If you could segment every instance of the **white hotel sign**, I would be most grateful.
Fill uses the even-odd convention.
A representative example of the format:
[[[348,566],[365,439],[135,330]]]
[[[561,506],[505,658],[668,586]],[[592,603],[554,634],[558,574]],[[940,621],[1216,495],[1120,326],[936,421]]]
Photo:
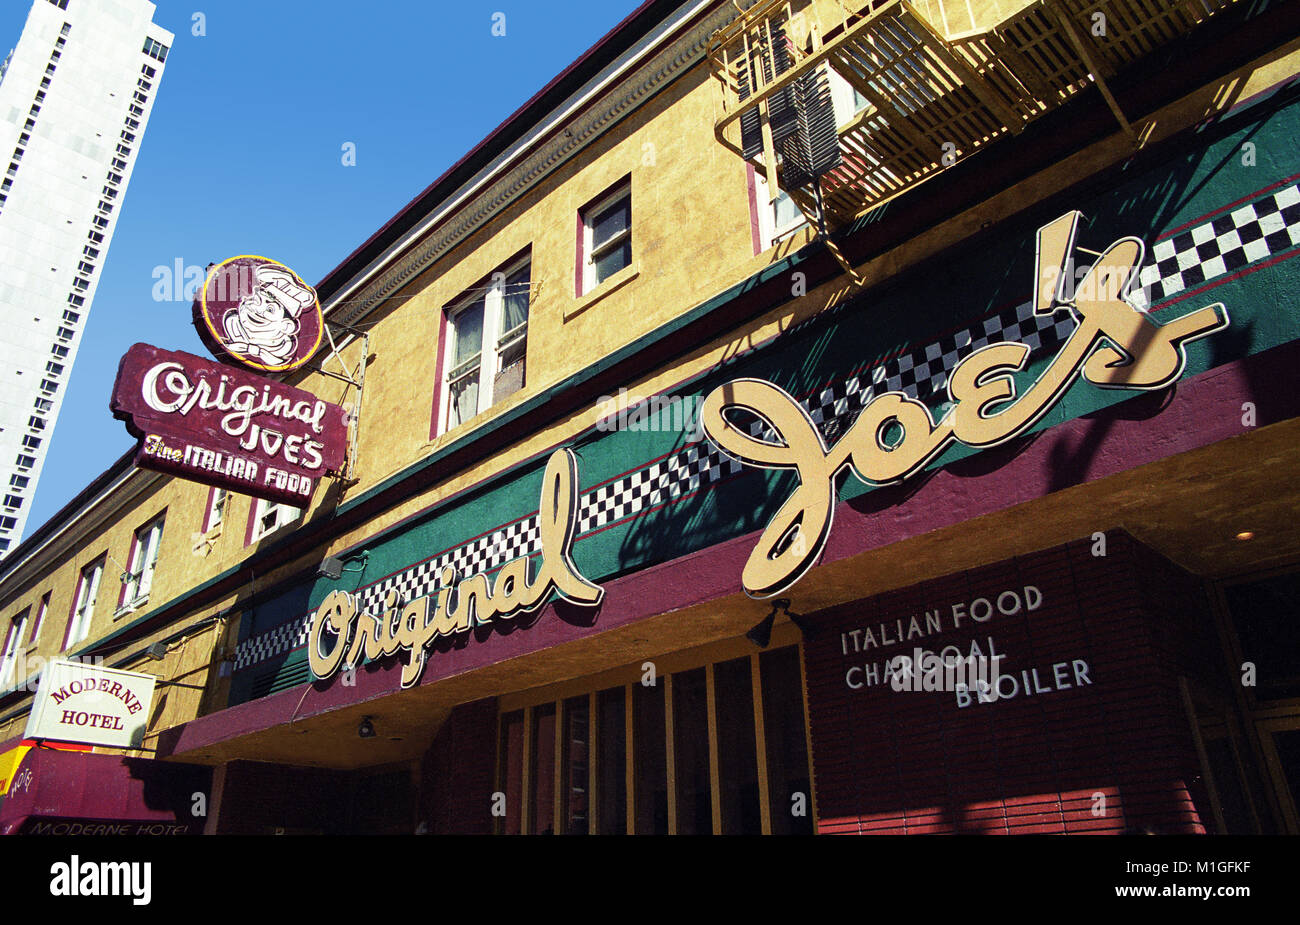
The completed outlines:
[[[66,660],[53,660],[43,672],[25,733],[25,738],[72,742],[127,748],[140,746],[147,726],[156,679],[150,675],[100,667],[90,664]]]

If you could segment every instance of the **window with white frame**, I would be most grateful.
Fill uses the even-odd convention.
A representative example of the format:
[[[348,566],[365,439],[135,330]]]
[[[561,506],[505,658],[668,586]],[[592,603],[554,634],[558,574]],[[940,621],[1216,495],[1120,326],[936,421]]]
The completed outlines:
[[[23,649],[23,642],[26,636],[30,612],[30,606],[10,621],[2,658],[0,662],[0,689],[6,689],[13,681],[17,660]]]
[[[272,533],[284,525],[297,521],[302,514],[302,510],[287,504],[274,502],[263,499],[257,499],[254,506],[253,522],[250,542],[255,542]]]
[[[50,604],[51,592],[46,592],[41,598],[38,605],[34,624],[31,631],[30,644],[34,645],[38,641],[40,632],[44,625]]]
[[[771,190],[762,174],[755,171],[754,178],[755,199],[763,251],[771,247],[807,224],[806,218],[787,192],[778,188],[776,199],[771,198]]]
[[[632,222],[630,181],[625,180],[610,192],[581,212],[583,226],[582,263],[583,293],[587,292],[632,263]]]
[[[224,511],[230,493],[224,488],[214,487],[211,492],[207,511],[205,515],[203,530],[205,533],[215,529],[223,523]]]
[[[123,577],[122,609],[132,608],[147,601],[156,567],[164,524],[164,516],[160,515],[148,524],[136,531],[128,571]]]
[[[78,584],[73,611],[64,648],[65,650],[87,638],[93,617],[94,608],[106,560],[102,557],[82,570]]]
[[[486,284],[473,290],[449,309],[444,367],[447,371],[444,385],[445,431],[458,426],[524,386],[531,271],[530,258],[524,257],[494,272]]]

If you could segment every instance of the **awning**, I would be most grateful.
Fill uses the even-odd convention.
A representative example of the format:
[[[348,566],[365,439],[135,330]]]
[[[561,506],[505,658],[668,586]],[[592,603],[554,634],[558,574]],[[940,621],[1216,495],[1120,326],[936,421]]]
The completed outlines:
[[[58,750],[25,743],[12,751],[23,751],[10,777],[8,791],[0,804],[0,834],[40,834],[73,835],[122,834],[134,835],[197,834],[202,831],[210,795],[211,768],[139,758]]]

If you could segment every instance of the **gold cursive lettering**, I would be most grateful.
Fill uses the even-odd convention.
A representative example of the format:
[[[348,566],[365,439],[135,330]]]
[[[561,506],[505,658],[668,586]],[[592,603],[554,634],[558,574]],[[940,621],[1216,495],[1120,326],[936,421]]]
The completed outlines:
[[[382,615],[360,612],[355,595],[337,589],[326,596],[311,620],[308,642],[308,658],[313,675],[320,680],[330,677],[344,664],[352,665],[403,651],[408,655],[400,676],[403,689],[415,685],[423,672],[429,648],[435,640],[540,608],[553,592],[575,604],[595,606],[603,599],[604,590],[581,576],[571,561],[571,548],[577,524],[578,478],[576,459],[567,448],[553,452],[544,471],[539,508],[541,559],[535,578],[529,579],[529,557],[519,557],[504,564],[493,583],[484,572],[459,581],[454,568],[446,565],[440,575],[441,590],[435,603],[430,595],[404,604],[390,591]]]
[[[926,406],[902,392],[884,392],[870,401],[835,446],[828,449],[814,423],[798,401],[776,385],[757,379],[738,379],[715,388],[706,398],[699,413],[706,434],[715,445],[747,465],[796,471],[800,483],[764,529],[741,574],[745,592],[760,599],[778,595],[797,582],[821,555],[830,534],[837,494],[834,481],[847,466],[861,482],[885,486],[911,477],[955,441],[976,448],[996,446],[1025,432],[1055,404],[1078,375],[1100,387],[1153,390],[1176,381],[1186,365],[1185,343],[1225,328],[1229,320],[1222,302],[1206,306],[1160,326],[1129,299],[1143,257],[1145,245],[1133,236],[1116,240],[1098,257],[1070,299],[1066,296],[1067,270],[1081,213],[1071,211],[1038,230],[1034,312],[1047,315],[1063,307],[1075,314],[1077,326],[1035,382],[1018,397],[1014,374],[1023,371],[1031,350],[1024,343],[1006,342],[989,345],[966,356],[952,371],[947,383],[952,406],[937,423]],[[772,440],[754,438],[738,412],[758,417],[772,431]]]

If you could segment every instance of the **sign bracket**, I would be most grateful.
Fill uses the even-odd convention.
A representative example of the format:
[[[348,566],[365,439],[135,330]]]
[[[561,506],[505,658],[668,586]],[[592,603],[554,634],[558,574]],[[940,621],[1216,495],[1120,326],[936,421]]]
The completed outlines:
[[[363,399],[366,370],[370,357],[369,336],[367,332],[333,320],[325,318],[322,325],[329,347],[329,355],[318,363],[303,364],[308,368],[328,377],[347,383],[356,389],[356,396],[348,420],[348,440],[346,460],[343,471],[339,477],[345,485],[357,482],[355,474],[359,425]],[[334,333],[335,328],[355,338],[360,338],[362,345],[362,354],[354,370],[344,359]],[[336,360],[341,373],[325,368],[330,359]]]

